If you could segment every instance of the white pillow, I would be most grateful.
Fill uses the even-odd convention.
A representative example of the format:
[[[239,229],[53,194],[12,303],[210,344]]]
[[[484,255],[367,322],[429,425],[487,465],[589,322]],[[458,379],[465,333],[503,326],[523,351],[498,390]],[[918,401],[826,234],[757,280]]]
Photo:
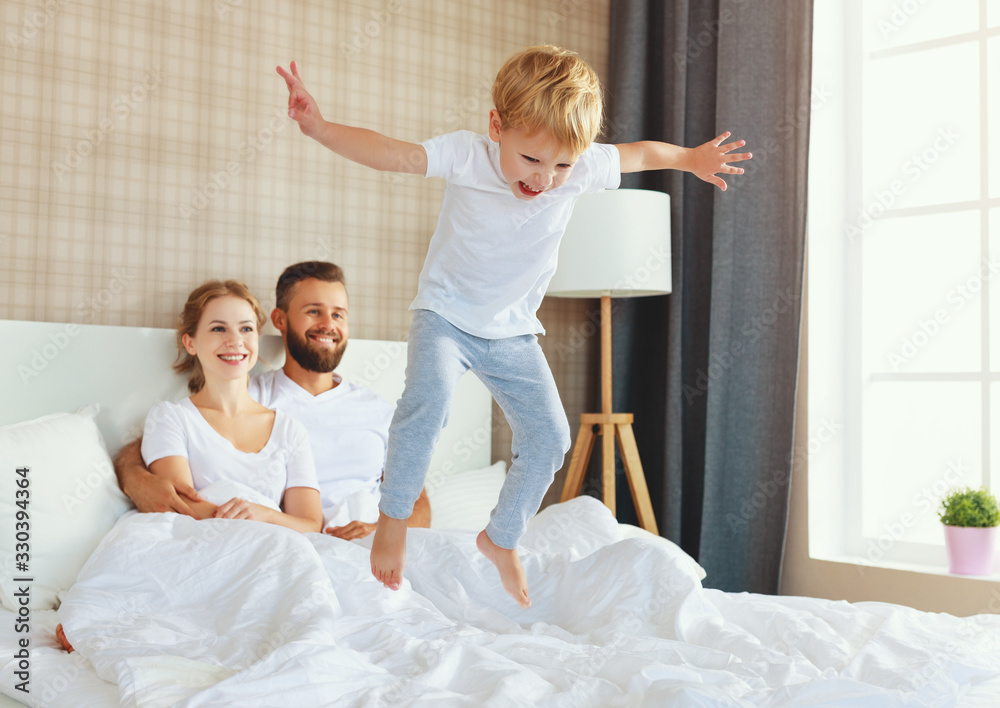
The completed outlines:
[[[529,521],[528,531],[520,542],[520,548],[535,553],[566,553],[575,559],[584,557],[610,544],[629,539],[641,539],[658,547],[663,557],[683,574],[698,583],[706,577],[706,571],[690,556],[673,542],[637,527],[619,522],[601,501],[591,496],[582,495],[564,502],[547,506]]]
[[[27,587],[30,595],[29,608],[33,610],[55,609],[58,604],[57,594],[73,585],[80,569],[103,536],[131,505],[127,497],[119,490],[110,457],[96,424],[97,406],[89,406],[76,413],[60,413],[0,428],[0,534],[0,603],[9,610],[18,611],[18,590]],[[26,510],[28,527],[19,529],[28,535],[27,560],[15,554],[25,550],[17,547],[17,514]],[[17,505],[25,495],[17,496],[18,490],[27,488],[27,510]],[[17,472],[19,468],[28,468],[26,476]],[[19,578],[31,578],[30,582],[15,582]],[[18,562],[26,562],[26,568],[19,569]]]
[[[506,475],[506,465],[504,461],[498,461],[489,467],[446,475],[441,480],[439,484],[427,484],[427,492],[431,507],[431,529],[460,529],[480,531],[485,529],[490,519],[490,513],[495,506]]]
[[[694,558],[689,555],[679,546],[666,538],[654,534],[641,528],[627,524],[620,524],[622,538],[643,538],[658,544],[681,566],[700,582],[708,575],[705,570]]]

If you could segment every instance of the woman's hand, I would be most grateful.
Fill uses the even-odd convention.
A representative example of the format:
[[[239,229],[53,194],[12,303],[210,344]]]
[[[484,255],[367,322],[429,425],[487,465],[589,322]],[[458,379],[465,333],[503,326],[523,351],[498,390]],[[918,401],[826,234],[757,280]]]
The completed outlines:
[[[234,519],[242,519],[268,522],[268,513],[274,511],[264,506],[252,503],[240,498],[233,498],[228,501],[218,506],[213,515],[214,518]]]
[[[253,520],[282,526],[303,532],[319,532],[322,526],[322,515],[318,489],[294,487],[287,490],[283,501],[285,512],[277,511],[270,507],[250,502],[241,498],[235,497],[215,508],[212,518]]]

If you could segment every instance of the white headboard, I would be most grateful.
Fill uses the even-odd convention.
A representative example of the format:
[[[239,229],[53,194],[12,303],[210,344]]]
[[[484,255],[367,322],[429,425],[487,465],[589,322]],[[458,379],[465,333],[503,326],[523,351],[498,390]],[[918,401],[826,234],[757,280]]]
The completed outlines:
[[[186,380],[170,369],[176,355],[174,330],[162,329],[0,320],[0,425],[24,421],[52,413],[71,411],[92,403],[100,404],[99,426],[111,454],[139,435],[147,411],[159,400],[176,400],[187,395]],[[486,388],[473,374],[466,374],[459,383],[448,425],[442,434],[431,463],[430,475],[488,467],[491,461],[492,400]],[[406,359],[406,342],[351,339],[338,370],[345,379],[366,385],[394,404],[402,392]],[[285,357],[280,337],[266,334],[261,341],[261,361],[255,371],[281,367]]]

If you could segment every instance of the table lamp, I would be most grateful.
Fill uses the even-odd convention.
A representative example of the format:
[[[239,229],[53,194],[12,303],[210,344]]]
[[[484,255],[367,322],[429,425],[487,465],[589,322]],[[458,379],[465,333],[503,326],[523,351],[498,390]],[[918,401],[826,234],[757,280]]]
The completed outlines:
[[[547,296],[601,298],[601,412],[580,415],[580,425],[561,499],[565,501],[579,495],[596,436],[602,436],[602,468],[603,502],[615,514],[615,443],[617,439],[640,525],[654,534],[658,531],[632,428],[633,413],[613,413],[612,392],[612,353],[611,298],[657,295],[671,293],[670,232],[670,198],[666,193],[639,189],[619,189],[584,195],[578,200],[560,245],[557,270],[548,287]]]

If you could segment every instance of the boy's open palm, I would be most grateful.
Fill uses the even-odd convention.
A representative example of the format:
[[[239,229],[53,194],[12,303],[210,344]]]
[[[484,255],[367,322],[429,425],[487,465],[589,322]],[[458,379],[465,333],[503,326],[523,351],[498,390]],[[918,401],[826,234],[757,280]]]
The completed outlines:
[[[296,64],[293,60],[290,64],[291,74],[280,66],[277,67],[277,72],[286,82],[289,92],[288,109],[290,118],[294,119],[299,125],[302,133],[313,138],[317,128],[323,121],[318,106],[313,98],[306,90]]]
[[[722,144],[732,134],[728,131],[697,147],[691,149],[689,156],[690,164],[687,169],[702,180],[714,185],[724,192],[727,187],[726,183],[718,174],[743,174],[743,168],[731,166],[727,163],[752,159],[752,153],[729,153],[733,150],[745,146],[745,141],[741,140],[726,144]]]

